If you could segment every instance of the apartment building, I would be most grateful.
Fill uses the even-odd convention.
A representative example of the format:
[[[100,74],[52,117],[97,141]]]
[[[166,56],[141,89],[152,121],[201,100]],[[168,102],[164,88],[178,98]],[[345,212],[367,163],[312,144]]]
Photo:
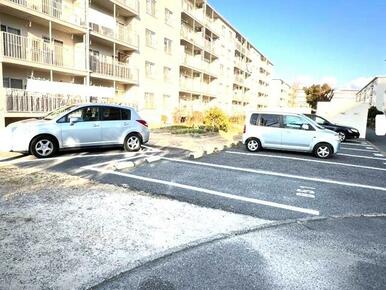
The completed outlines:
[[[270,84],[269,107],[274,108],[286,108],[294,106],[292,97],[293,95],[293,91],[291,85],[290,85],[283,80],[281,79],[272,79],[270,83]]]
[[[151,124],[172,123],[175,116],[183,120],[194,112],[202,112],[211,106],[218,106],[231,115],[243,114],[244,110],[267,106],[272,63],[210,5],[204,0],[54,0],[0,0],[1,43],[0,48],[0,77],[4,80],[0,85],[0,126],[24,118],[38,116],[63,105],[93,100],[103,102],[117,102],[135,106]]]
[[[376,106],[378,110],[383,111],[385,111],[386,105],[386,77],[375,77],[365,86],[356,94],[356,100],[357,102],[369,104],[371,106]]]

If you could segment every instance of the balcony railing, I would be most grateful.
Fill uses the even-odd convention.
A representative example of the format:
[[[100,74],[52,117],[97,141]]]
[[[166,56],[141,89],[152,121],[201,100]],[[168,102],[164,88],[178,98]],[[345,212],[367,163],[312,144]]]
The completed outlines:
[[[101,55],[97,56],[90,56],[90,70],[94,73],[113,78],[122,79],[134,83],[138,84],[139,73],[137,69],[130,68],[128,64],[114,60],[112,57]]]
[[[209,95],[214,96],[216,93],[216,86],[214,83],[210,83],[204,82],[190,78],[180,78],[180,87],[184,90],[186,90],[199,93],[203,95]]]
[[[139,42],[139,36],[132,31],[131,28],[118,23],[116,26],[115,30],[111,28],[98,24],[94,23],[90,23],[90,27],[92,31],[104,36],[112,39],[113,40],[120,41],[128,44],[133,47],[138,48]]]
[[[125,6],[129,8],[129,9],[133,11],[137,14],[139,13],[139,1],[137,0],[114,0],[119,3],[123,6]]]
[[[68,2],[60,0],[7,0],[7,1],[21,6],[21,7],[47,15],[57,19],[77,25],[84,25],[84,19],[80,16],[73,12],[76,11],[75,6]]]
[[[84,64],[82,67],[82,63],[74,63],[74,50],[71,48],[53,44],[38,38],[20,36],[15,34],[5,32],[1,32],[1,44],[0,51],[5,58],[13,59],[40,64],[66,68],[84,69]]]
[[[5,95],[6,105],[5,103],[6,112],[11,113],[45,113],[54,110],[63,106],[75,104],[84,102],[88,101],[83,97],[79,96],[67,95],[43,93],[35,93],[19,89],[5,89]]]
[[[202,23],[203,23],[204,17],[203,9],[201,8],[195,7],[195,5],[191,2],[187,0],[182,0],[182,7],[183,11],[194,17],[194,18]]]
[[[192,42],[197,45],[202,47],[203,45],[204,39],[202,35],[202,33],[196,32],[192,28],[187,25],[184,25],[184,23],[181,27],[181,37],[186,39],[191,42]]]

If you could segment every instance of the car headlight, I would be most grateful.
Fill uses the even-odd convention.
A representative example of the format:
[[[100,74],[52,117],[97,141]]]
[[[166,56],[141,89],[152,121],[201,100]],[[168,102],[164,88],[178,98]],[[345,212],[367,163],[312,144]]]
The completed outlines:
[[[352,129],[348,129],[348,131],[349,133],[353,133]]]
[[[352,127],[351,131],[357,133],[359,132],[357,129],[353,128]]]

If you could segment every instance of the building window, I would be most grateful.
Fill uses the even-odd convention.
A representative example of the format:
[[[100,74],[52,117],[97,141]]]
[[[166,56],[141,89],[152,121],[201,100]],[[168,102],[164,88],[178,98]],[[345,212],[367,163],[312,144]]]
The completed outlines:
[[[172,48],[172,40],[165,38],[164,39],[164,52],[167,54],[171,54]]]
[[[154,93],[145,92],[147,93],[145,93],[144,104],[144,109],[152,110],[155,109],[155,106]]]
[[[167,94],[163,95],[163,100],[162,102],[163,110],[166,110],[170,108],[170,95],[165,95]]]
[[[170,10],[166,8],[165,9],[165,24],[172,25],[173,12]]]
[[[163,69],[164,81],[169,82],[171,81],[171,68],[167,67],[164,67]]]
[[[146,12],[150,15],[154,16],[155,18],[156,10],[156,1],[154,0],[146,0]]]
[[[146,45],[149,47],[155,48],[156,46],[156,36],[155,32],[152,31],[148,29],[146,29]]]
[[[154,78],[155,76],[155,64],[151,62],[147,61],[146,61],[145,65],[145,69],[146,77],[150,78]]]

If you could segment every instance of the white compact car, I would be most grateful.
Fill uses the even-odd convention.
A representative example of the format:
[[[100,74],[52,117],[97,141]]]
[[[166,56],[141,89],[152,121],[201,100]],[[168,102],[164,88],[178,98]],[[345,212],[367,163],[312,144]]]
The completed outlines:
[[[137,151],[141,148],[141,144],[148,142],[150,133],[146,121],[142,120],[139,115],[133,108],[122,106],[99,104],[85,104],[79,105],[69,106],[58,109],[39,119],[29,119],[10,124],[5,130],[5,135],[2,139],[8,142],[8,151],[23,152],[31,153],[39,158],[46,158],[51,157],[61,150],[74,148],[108,146],[122,145],[128,151]]]
[[[322,127],[309,118],[302,114],[274,112],[251,112],[246,114],[246,123],[244,128],[243,141],[249,151],[255,152],[263,148],[314,153],[318,158],[328,158],[339,151],[340,141],[338,133],[326,129]]]

